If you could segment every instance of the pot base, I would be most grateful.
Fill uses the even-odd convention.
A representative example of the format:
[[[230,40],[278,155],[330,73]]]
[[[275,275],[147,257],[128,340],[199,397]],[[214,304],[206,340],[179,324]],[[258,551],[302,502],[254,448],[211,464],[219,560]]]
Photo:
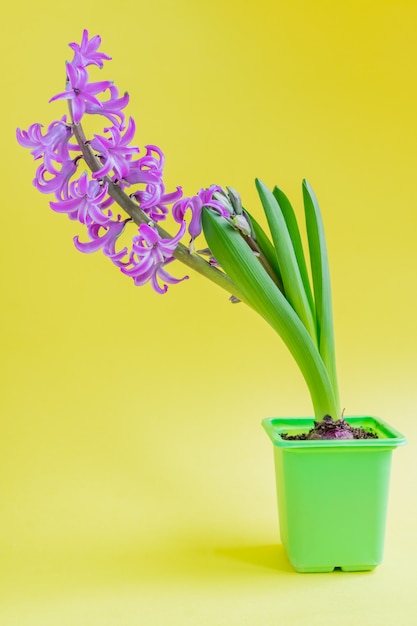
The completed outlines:
[[[294,567],[295,570],[300,573],[328,573],[332,572],[336,570],[340,570],[344,572],[350,572],[371,571],[375,569],[377,565],[360,565],[356,566],[318,567]]]

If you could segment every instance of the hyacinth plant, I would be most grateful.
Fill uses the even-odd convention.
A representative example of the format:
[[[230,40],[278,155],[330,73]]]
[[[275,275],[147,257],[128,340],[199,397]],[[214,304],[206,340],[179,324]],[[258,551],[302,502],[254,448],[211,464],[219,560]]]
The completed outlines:
[[[232,302],[243,302],[264,318],[280,336],[296,361],[309,389],[317,422],[322,424],[331,417],[339,426],[333,428],[333,437],[348,437],[341,414],[336,371],[329,268],[322,220],[316,196],[306,179],[302,185],[309,255],[304,254],[300,232],[294,211],[286,195],[277,186],[272,191],[258,179],[256,186],[268,223],[269,235],[243,206],[236,190],[215,185],[202,189],[193,197],[185,197],[180,186],[167,193],[164,182],[164,154],[157,145],[146,145],[144,152],[134,145],[135,121],[124,113],[130,97],[108,80],[92,82],[89,75],[89,66],[101,67],[111,58],[99,50],[102,41],[98,35],[91,37],[85,29],[80,43],[69,43],[74,58],[66,64],[66,87],[49,101],[67,100],[68,113],[50,124],[46,130],[37,122],[24,131],[17,129],[17,139],[20,145],[28,149],[39,164],[33,184],[40,192],[54,195],[49,207],[80,223],[86,228],[86,235],[73,238],[78,251],[89,253],[101,250],[124,275],[131,277],[137,287],[149,282],[157,293],[164,294],[169,286],[189,277],[175,278],[169,270],[173,261],[177,260],[209,279],[228,292]],[[82,123],[94,116],[106,121],[103,133],[86,136]],[[160,226],[169,214],[178,226],[176,234],[169,234]],[[202,232],[206,242],[200,251],[194,242]],[[122,233],[124,242],[129,228],[133,230],[128,247],[120,244]]]

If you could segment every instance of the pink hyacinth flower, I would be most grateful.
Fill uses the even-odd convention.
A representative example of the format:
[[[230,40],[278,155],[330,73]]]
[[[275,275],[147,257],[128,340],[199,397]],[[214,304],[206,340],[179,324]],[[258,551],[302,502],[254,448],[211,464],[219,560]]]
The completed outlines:
[[[151,220],[157,222],[165,219],[169,212],[168,205],[178,201],[182,196],[182,187],[177,187],[176,191],[166,194],[164,185],[162,182],[159,184],[148,184],[144,190],[138,190],[137,192],[133,193],[131,197],[134,197],[143,211],[149,216]]]
[[[38,168],[33,183],[36,188],[41,192],[47,194],[53,193],[59,199],[69,199],[69,192],[68,188],[70,180],[75,173],[77,168],[76,162],[73,160],[67,160],[62,163],[61,169],[57,170],[52,163],[43,162]]]
[[[79,179],[71,182],[68,191],[68,199],[63,199],[56,202],[50,202],[50,205],[53,210],[60,213],[66,213],[70,219],[79,221],[84,224],[89,225],[95,222],[99,225],[106,225],[111,216],[103,214],[101,203],[106,199],[108,186],[106,182],[102,185],[97,181],[93,180],[89,181],[86,171],[84,172]]]
[[[97,35],[89,39],[89,34],[87,29],[84,29],[80,46],[78,43],[70,43],[69,46],[74,52],[74,57],[72,63],[75,66],[86,67],[90,65],[95,65],[102,68],[104,60],[111,60],[111,57],[101,52],[98,52],[98,49],[101,44],[101,37]]]
[[[119,97],[119,90],[115,85],[111,84],[109,87],[110,94],[110,98],[97,104],[93,102],[86,102],[86,108],[85,112],[89,114],[98,114],[107,118],[111,124],[120,128],[120,130],[124,130],[125,116],[122,110],[126,107],[129,102],[129,96],[127,92],[121,97]]]
[[[77,67],[67,62],[67,73],[68,79],[66,91],[59,93],[51,98],[50,102],[60,99],[66,99],[71,101],[73,119],[74,123],[79,124],[86,110],[88,102],[101,108],[102,104],[96,97],[97,94],[105,92],[112,85],[111,81],[102,81],[90,83],[88,81],[89,78],[88,73],[83,67]]]
[[[139,228],[137,236],[133,238],[132,249],[129,260],[129,266],[120,268],[123,273],[133,278],[136,286],[142,285],[149,281],[156,292],[162,294],[166,293],[168,288],[167,284],[160,286],[158,282],[158,278],[169,284],[176,284],[188,278],[188,275],[178,280],[166,272],[164,266],[174,260],[174,251],[185,232],[187,223],[183,222],[177,235],[171,239],[161,237],[156,229],[150,225],[142,224]]]
[[[85,242],[80,242],[78,236],[74,237],[74,245],[80,252],[87,253],[92,253],[101,249],[105,255],[111,259],[116,266],[120,267],[126,264],[122,260],[128,251],[126,247],[119,252],[116,252],[116,244],[118,239],[124,230],[127,223],[132,220],[129,218],[123,221],[119,219],[116,221],[109,221],[104,225],[93,223],[88,226],[88,235],[91,241]]]
[[[129,174],[131,163],[131,158],[133,154],[139,152],[139,148],[128,146],[134,137],[135,131],[135,123],[132,117],[130,119],[125,133],[123,136],[119,128],[115,127],[106,128],[105,131],[110,133],[110,137],[104,137],[96,134],[91,142],[91,147],[98,152],[99,157],[103,164],[99,171],[93,173],[93,178],[102,178],[113,170],[114,176],[118,179],[122,179]]]
[[[59,120],[54,121],[49,125],[45,134],[42,134],[43,125],[38,123],[31,124],[27,130],[16,129],[16,137],[19,144],[24,147],[30,149],[35,160],[44,157],[46,161],[52,161],[62,162],[69,159],[69,150],[75,150],[80,151],[78,144],[70,144],[69,142],[73,134],[71,125],[67,123],[67,119],[65,115]]]
[[[202,231],[202,210],[205,205],[215,210],[224,217],[229,217],[230,213],[226,209],[221,203],[213,198],[214,193],[223,191],[218,185],[213,185],[207,189],[200,189],[197,195],[190,198],[184,198],[174,204],[172,211],[174,219],[179,223],[182,221],[187,210],[190,209],[192,213],[192,217],[189,226],[188,231],[194,240]]]

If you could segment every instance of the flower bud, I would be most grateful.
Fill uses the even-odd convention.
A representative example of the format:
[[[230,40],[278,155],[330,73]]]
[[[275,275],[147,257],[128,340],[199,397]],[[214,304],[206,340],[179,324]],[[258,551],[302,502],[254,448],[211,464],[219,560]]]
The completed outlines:
[[[227,189],[231,204],[233,208],[233,212],[238,215],[242,213],[242,205],[240,196],[237,191],[230,187],[226,187]]]
[[[252,235],[251,234],[251,228],[249,223],[245,216],[242,214],[238,214],[240,215],[233,215],[232,220],[231,220],[236,230],[240,231],[243,235],[248,236]]]
[[[213,194],[213,198],[219,203],[226,209],[228,213],[233,213],[233,207],[225,191],[222,188],[222,192],[218,191]]]

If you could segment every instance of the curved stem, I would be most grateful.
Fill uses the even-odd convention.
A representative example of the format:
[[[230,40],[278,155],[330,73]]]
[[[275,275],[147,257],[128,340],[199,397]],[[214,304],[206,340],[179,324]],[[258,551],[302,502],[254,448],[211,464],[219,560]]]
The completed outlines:
[[[244,301],[245,297],[226,274],[222,272],[197,255],[190,253],[187,247],[180,243],[174,251],[174,257],[178,260],[213,282],[232,295],[236,296],[240,300]],[[115,201],[132,219],[137,225],[149,223],[150,219],[142,209],[115,183],[107,176],[102,179],[108,184],[108,193]],[[74,135],[81,150],[84,160],[92,172],[96,172],[101,169],[101,165],[94,153],[88,142],[81,124],[72,123]],[[160,236],[164,238],[172,238],[172,236],[158,225],[154,225]]]

